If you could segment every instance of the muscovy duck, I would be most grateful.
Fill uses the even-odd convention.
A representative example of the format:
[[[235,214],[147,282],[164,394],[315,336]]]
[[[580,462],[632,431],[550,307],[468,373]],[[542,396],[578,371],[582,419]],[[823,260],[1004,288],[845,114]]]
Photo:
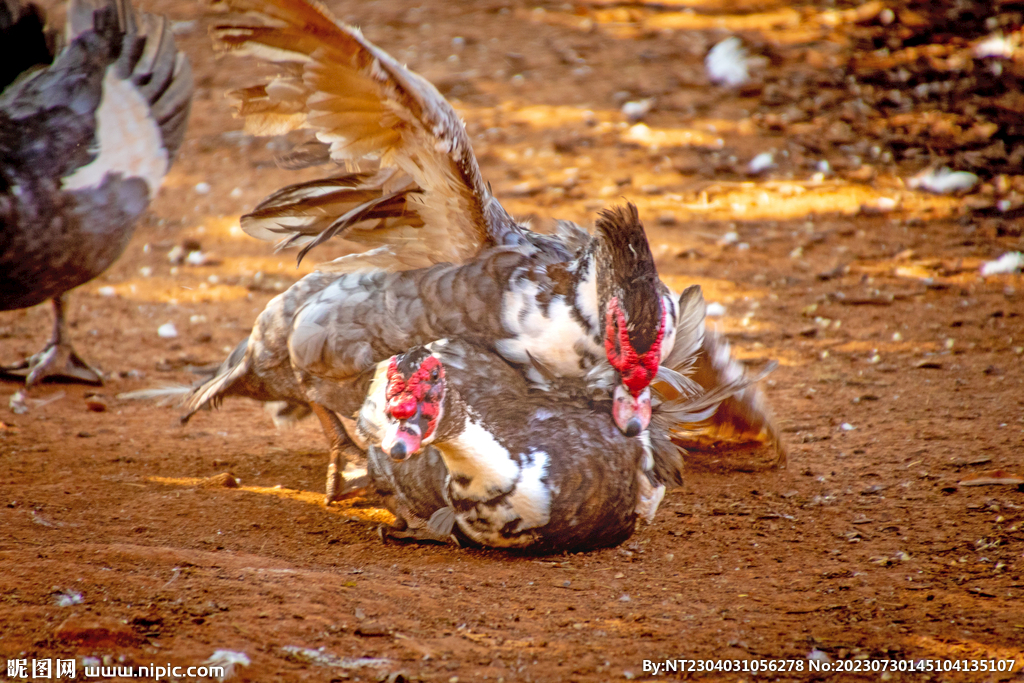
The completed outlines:
[[[601,398],[594,399],[582,380],[561,380],[557,388],[539,391],[529,385],[520,371],[493,352],[462,340],[442,340],[412,349],[379,364],[356,427],[368,443],[370,481],[386,494],[398,524],[386,534],[403,538],[442,540],[454,533],[456,539],[486,546],[528,549],[541,552],[573,551],[618,544],[632,534],[637,516],[652,520],[667,484],[681,483],[682,460],[671,441],[665,427],[704,420],[728,391],[706,396],[686,388],[676,400],[656,403],[651,429],[636,437],[626,437],[614,425]],[[679,368],[686,372],[701,344],[704,302],[696,286],[684,293],[679,307],[686,327],[679,332],[690,341],[691,356],[680,359]]]
[[[55,56],[44,52],[46,44],[39,10],[31,5],[19,8],[7,0],[0,1],[0,107],[0,311],[24,308],[52,299],[56,318],[52,338],[42,352],[4,371],[25,376],[28,386],[53,375],[98,384],[103,378],[75,353],[68,338],[65,315],[67,292],[99,275],[121,255],[130,240],[135,224],[157,191],[184,137],[191,102],[192,76],[188,60],[178,52],[165,18],[136,12],[126,0],[73,0],[69,6],[64,48]]]

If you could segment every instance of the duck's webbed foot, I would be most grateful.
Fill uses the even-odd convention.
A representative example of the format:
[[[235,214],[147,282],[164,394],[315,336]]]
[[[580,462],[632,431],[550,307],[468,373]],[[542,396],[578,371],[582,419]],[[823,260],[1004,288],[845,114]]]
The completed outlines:
[[[451,508],[445,507],[434,512],[429,519],[411,527],[404,518],[397,516],[395,526],[381,525],[378,529],[378,534],[384,544],[389,540],[420,542],[451,543],[459,545],[458,541],[452,533],[455,521],[454,514]]]
[[[30,387],[47,378],[51,378],[97,385],[103,384],[102,374],[83,360],[74,350],[68,338],[64,313],[64,295],[53,299],[55,319],[53,334],[47,346],[40,352],[14,365],[0,368],[0,373],[10,376],[22,377],[26,378],[26,386]]]

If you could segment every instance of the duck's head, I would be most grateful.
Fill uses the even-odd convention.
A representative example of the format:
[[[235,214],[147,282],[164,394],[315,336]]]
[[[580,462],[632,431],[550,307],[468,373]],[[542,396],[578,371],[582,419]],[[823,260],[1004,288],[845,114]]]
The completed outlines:
[[[387,370],[387,382],[385,390],[385,414],[387,421],[381,447],[394,461],[403,461],[416,454],[436,438],[438,425],[443,416],[446,389],[445,370],[443,364],[424,347],[419,347],[406,353],[391,358]]]
[[[651,418],[651,400],[650,385],[657,373],[661,361],[671,347],[675,312],[668,304],[654,264],[654,260],[636,207],[632,204],[601,212],[596,225],[599,238],[597,254],[598,282],[598,297],[604,317],[604,343],[607,359],[616,372],[619,380],[614,389],[612,417],[619,429],[628,436],[635,436],[647,428]]]

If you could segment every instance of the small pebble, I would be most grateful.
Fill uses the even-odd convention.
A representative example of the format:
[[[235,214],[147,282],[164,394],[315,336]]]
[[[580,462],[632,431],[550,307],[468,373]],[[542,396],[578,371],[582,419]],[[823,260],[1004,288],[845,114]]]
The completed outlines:
[[[201,195],[209,194],[211,187],[207,182],[201,182],[195,185],[195,192]]]
[[[94,412],[105,412],[107,409],[107,404],[102,398],[95,396],[85,397],[85,404],[88,410]]]
[[[175,338],[179,335],[173,322],[169,322],[159,326],[157,333],[160,338]]]
[[[12,395],[9,400],[9,408],[14,414],[21,415],[28,413],[29,409],[25,401],[26,396],[24,392],[19,390]]]
[[[775,166],[774,155],[770,152],[764,152],[755,156],[749,163],[747,169],[748,174],[753,175],[757,175],[769,170]]]
[[[654,104],[654,98],[648,98],[643,100],[626,102],[622,105],[621,110],[624,115],[630,123],[636,123],[645,117],[651,110]]]

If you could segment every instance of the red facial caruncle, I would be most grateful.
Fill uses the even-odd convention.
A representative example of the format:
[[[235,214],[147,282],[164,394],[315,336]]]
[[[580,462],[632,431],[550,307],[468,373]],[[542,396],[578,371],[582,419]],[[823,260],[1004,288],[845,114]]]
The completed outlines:
[[[444,368],[440,361],[432,356],[428,356],[406,379],[398,366],[398,356],[390,360],[387,371],[387,384],[385,390],[385,414],[400,424],[393,425],[391,439],[399,439],[405,447],[401,449],[402,459],[419,451],[423,441],[427,440],[433,435],[440,412],[443,389]]]
[[[660,326],[655,339],[648,351],[639,355],[630,342],[625,316],[619,304],[617,296],[608,301],[606,313],[605,347],[608,361],[620,375],[623,383],[632,395],[636,397],[649,386],[657,373],[661,358],[661,345],[665,333],[666,317],[663,312]]]

